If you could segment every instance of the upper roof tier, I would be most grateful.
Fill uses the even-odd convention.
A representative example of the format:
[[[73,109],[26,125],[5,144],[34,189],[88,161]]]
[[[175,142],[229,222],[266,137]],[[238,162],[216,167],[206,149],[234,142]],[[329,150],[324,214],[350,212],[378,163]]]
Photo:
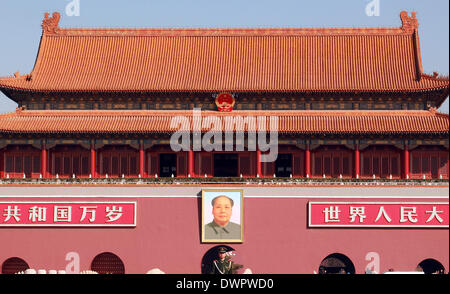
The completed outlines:
[[[423,74],[421,62],[417,20],[414,13],[401,12],[402,27],[396,28],[324,28],[196,29],[68,29],[59,27],[60,13],[54,13],[50,18],[47,12],[42,24],[43,33],[35,66],[30,74],[4,78],[0,78],[0,89],[14,89],[36,91],[120,91],[186,91],[190,92],[229,91],[286,91],[351,92],[355,91],[384,92],[411,92],[444,89],[449,87],[449,79]]]

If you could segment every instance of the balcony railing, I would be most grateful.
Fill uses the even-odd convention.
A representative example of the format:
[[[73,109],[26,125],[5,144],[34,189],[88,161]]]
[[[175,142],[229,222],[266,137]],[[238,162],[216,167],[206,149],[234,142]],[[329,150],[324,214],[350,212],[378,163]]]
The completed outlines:
[[[220,177],[197,177],[185,178],[169,177],[147,178],[110,178],[81,178],[73,177],[71,178],[8,178],[0,179],[0,185],[19,185],[23,184],[56,185],[159,185],[163,186],[167,185],[171,186],[184,185],[237,185],[244,186],[248,185],[253,186],[295,186],[312,185],[310,186],[327,185],[346,185],[369,186],[415,186],[420,185],[434,186],[449,185],[449,179],[379,179],[329,178],[279,178],[237,177],[222,178]]]

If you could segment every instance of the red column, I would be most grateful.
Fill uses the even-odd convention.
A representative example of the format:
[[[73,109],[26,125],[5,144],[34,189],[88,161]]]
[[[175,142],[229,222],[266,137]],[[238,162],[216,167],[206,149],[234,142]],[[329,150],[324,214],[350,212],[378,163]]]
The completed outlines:
[[[91,151],[90,166],[90,173],[92,178],[96,178],[97,177],[96,170],[96,152],[94,144],[91,144],[91,148],[90,153]]]
[[[311,177],[311,155],[310,148],[309,144],[306,145],[305,156],[305,176],[307,177]]]
[[[43,179],[48,177],[47,170],[47,150],[45,144],[42,144],[41,155],[41,171]]]
[[[409,169],[410,171],[409,164],[409,150],[408,145],[405,144],[404,147],[404,177],[405,179],[409,179]]]
[[[139,155],[139,173],[141,176],[142,177],[146,177],[145,170],[145,152],[143,144],[140,144]]]
[[[193,151],[194,150],[190,149],[188,151],[188,173],[191,177],[195,177],[194,168],[194,156]]]
[[[359,178],[360,176],[360,154],[359,145],[357,144],[355,145],[354,158],[354,176],[355,178]]]
[[[261,152],[258,148],[256,151],[256,169],[257,177],[259,174],[259,177],[263,177],[262,172],[261,154]]]

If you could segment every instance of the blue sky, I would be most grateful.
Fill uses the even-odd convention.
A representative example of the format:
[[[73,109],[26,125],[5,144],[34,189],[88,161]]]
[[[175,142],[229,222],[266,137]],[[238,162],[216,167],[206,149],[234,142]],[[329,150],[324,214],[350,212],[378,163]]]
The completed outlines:
[[[8,76],[18,71],[22,74],[29,73],[34,66],[41,34],[41,25],[44,13],[58,11],[62,14],[60,27],[104,27],[108,28],[177,27],[352,27],[399,27],[401,23],[399,15],[402,10],[417,12],[424,72],[429,73],[436,71],[444,75],[449,75],[449,0],[443,0],[321,0],[310,1],[292,0],[162,0],[38,0],[0,0],[0,7],[0,76]],[[0,93],[0,113],[15,111],[16,104]],[[379,16],[367,16],[365,7],[373,1],[379,1]],[[74,1],[79,1],[79,16],[67,16],[65,7]],[[449,113],[448,98],[439,111]]]

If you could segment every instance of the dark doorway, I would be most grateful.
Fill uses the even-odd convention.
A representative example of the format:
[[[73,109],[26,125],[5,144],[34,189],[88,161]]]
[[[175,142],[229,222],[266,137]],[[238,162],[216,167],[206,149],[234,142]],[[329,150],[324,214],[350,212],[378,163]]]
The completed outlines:
[[[214,154],[214,177],[234,177],[238,176],[238,154]]]
[[[219,247],[224,247],[229,251],[236,251],[233,248],[225,245],[220,245],[214,247],[207,251],[203,257],[201,266],[201,270],[202,274],[211,274],[212,272],[213,261],[217,259],[218,257],[218,251]]]
[[[172,175],[177,176],[177,170],[176,165],[177,167],[176,161],[177,157],[176,154],[160,154],[160,176],[163,177],[171,177]]]
[[[292,155],[290,154],[278,154],[278,156],[275,165],[275,173],[276,177],[289,177],[292,173]]]
[[[443,274],[445,273],[445,269],[443,265],[441,263],[434,259],[425,259],[427,260],[423,260],[418,266],[418,268],[424,272],[426,274]]]
[[[30,268],[29,267],[27,263],[22,259],[17,257],[13,257],[8,259],[2,264],[2,269],[1,273],[4,274],[15,274],[26,270]]]
[[[123,263],[121,259],[116,255],[107,251],[96,256],[93,260],[91,264],[91,270],[96,272],[100,274],[125,274],[125,268]]]
[[[319,274],[355,274],[355,268],[351,260],[346,256],[342,254],[338,253],[333,254],[329,255],[324,259],[322,261],[319,268]]]

